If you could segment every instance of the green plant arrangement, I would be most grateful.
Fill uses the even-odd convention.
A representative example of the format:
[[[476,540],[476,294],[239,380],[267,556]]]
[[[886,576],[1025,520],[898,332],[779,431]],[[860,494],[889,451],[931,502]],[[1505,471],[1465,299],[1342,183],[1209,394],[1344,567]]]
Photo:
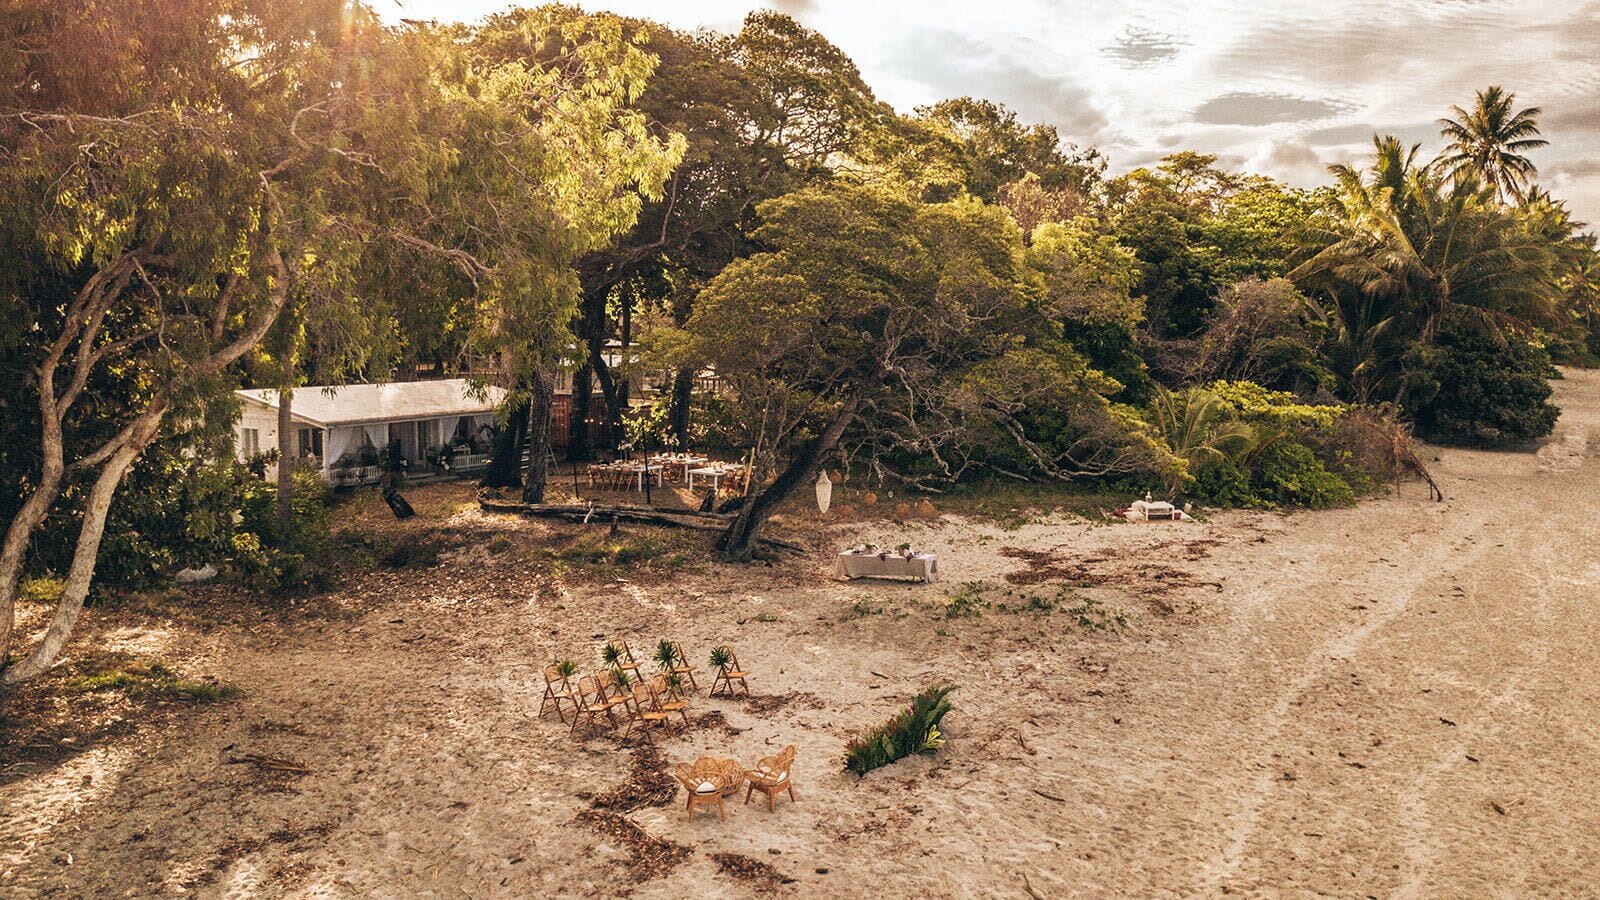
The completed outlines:
[[[662,638],[658,643],[652,657],[661,672],[670,674],[675,666],[679,661],[676,646],[670,641]]]
[[[570,678],[577,673],[578,667],[575,661],[569,658],[562,658],[555,661],[554,665],[564,678]]]
[[[917,694],[907,708],[881,725],[874,727],[845,747],[845,769],[860,775],[913,754],[935,752],[945,743],[939,728],[942,719],[952,708],[947,696],[956,689],[955,685],[932,686]]]
[[[725,646],[719,646],[711,649],[708,659],[710,665],[721,671],[726,672],[730,667],[732,663],[732,654],[730,649]]]
[[[618,667],[618,664],[622,657],[621,649],[615,643],[607,643],[603,648],[601,652],[602,660],[605,665],[614,668]]]

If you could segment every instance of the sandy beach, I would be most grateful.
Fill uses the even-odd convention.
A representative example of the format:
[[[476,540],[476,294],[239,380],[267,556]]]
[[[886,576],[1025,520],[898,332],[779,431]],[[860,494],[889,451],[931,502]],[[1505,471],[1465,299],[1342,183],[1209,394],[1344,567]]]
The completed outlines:
[[[1594,597],[1600,586],[1600,374],[1575,371],[1556,384],[1561,423],[1535,453],[1425,449],[1445,502],[1414,482],[1351,508],[1319,513],[1223,512],[1184,524],[1117,525],[1059,515],[1012,527],[955,518],[796,528],[810,552],[768,567],[697,565],[675,574],[572,579],[530,557],[554,525],[488,516],[461,502],[450,524],[481,539],[443,555],[438,565],[372,573],[348,615],[200,628],[92,612],[78,641],[161,657],[240,686],[242,698],[133,728],[51,765],[14,770],[0,788],[0,894],[7,896],[467,897],[540,896],[737,897],[751,894],[929,896],[1584,896],[1600,883],[1600,618]],[[676,637],[703,669],[689,729],[657,739],[658,756],[603,736],[578,739],[539,709],[542,665],[559,655],[593,666],[598,645],[612,636],[646,647]],[[658,766],[710,754],[754,761],[795,743],[797,803],[729,805],[728,818],[683,816],[682,794],[663,791]],[[956,683],[945,749],[857,777],[841,771],[843,743],[894,712],[919,688]],[[833,551],[869,539],[936,550],[944,580],[933,586],[831,579]],[[750,670],[751,699],[706,699],[705,652],[727,642]],[[965,591],[981,615],[948,618],[945,603]]]

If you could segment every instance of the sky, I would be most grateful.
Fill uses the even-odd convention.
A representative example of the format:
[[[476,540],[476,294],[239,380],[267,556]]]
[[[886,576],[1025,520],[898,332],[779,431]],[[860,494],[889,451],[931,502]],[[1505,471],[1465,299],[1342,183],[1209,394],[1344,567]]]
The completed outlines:
[[[1224,166],[1270,175],[1302,188],[1328,182],[1326,165],[1367,159],[1374,130],[1397,135],[1430,157],[1442,147],[1437,121],[1452,105],[1471,106],[1475,92],[1493,83],[1515,92],[1517,107],[1542,107],[1541,127],[1551,146],[1531,153],[1545,188],[1567,201],[1578,219],[1600,226],[1600,0],[984,0],[980,3],[935,0],[580,0],[581,7],[646,18],[687,30],[735,31],[751,8],[777,8],[818,31],[852,57],[877,96],[902,111],[954,96],[973,95],[1009,105],[1024,121],[1054,124],[1065,141],[1101,149],[1115,175],[1185,148],[1217,154]],[[469,21],[508,6],[505,0],[374,0],[384,16]]]

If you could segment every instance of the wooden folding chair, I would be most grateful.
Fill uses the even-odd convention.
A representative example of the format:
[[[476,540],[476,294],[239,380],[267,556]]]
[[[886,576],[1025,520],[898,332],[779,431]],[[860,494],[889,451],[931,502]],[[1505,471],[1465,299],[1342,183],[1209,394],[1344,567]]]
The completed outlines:
[[[788,745],[775,756],[758,759],[757,767],[746,772],[748,780],[745,803],[748,804],[753,792],[759,791],[766,795],[769,803],[769,812],[775,812],[775,798],[778,793],[787,792],[792,802],[797,801],[793,788],[791,769],[796,752],[795,745]]]
[[[744,688],[745,695],[749,697],[749,688],[746,680],[747,672],[743,670],[735,653],[729,648],[719,648],[727,651],[728,665],[719,665],[710,694],[715,697],[721,689],[726,689],[730,697],[736,696],[734,681]]]
[[[616,669],[607,667],[601,670],[596,677],[598,681],[602,706],[608,710],[627,705],[631,700],[631,694],[628,687],[621,682]],[[612,716],[613,725],[616,717]]]
[[[620,668],[631,670],[634,676],[638,677],[639,671],[639,662],[632,652],[628,643],[624,640],[619,639],[616,643],[619,647],[622,653],[622,657],[625,661],[620,663]]]
[[[677,659],[670,670],[682,679],[686,679],[691,687],[698,692],[698,686],[694,676],[697,667],[692,664],[684,652],[680,643],[672,640],[671,645],[674,649]]]
[[[650,686],[655,693],[659,708],[669,716],[673,713],[679,714],[686,727],[689,723],[686,714],[686,710],[689,705],[673,687],[666,675],[658,674],[651,679]]]
[[[602,649],[601,657],[608,670],[626,671],[630,680],[639,680],[639,664],[632,654],[627,642],[622,640],[615,640],[607,643]]]
[[[612,706],[598,675],[580,676],[578,688],[574,693],[573,698],[576,711],[570,732],[575,735],[580,724],[586,724],[592,732],[603,716],[614,727],[615,721],[611,711]]]
[[[538,715],[542,718],[547,706],[553,706],[561,720],[565,723],[565,717],[561,705],[563,701],[577,705],[573,690],[558,665],[546,666],[543,672],[545,687]]]
[[[622,736],[624,742],[636,728],[643,733],[647,742],[653,742],[649,734],[650,726],[659,724],[665,727],[670,713],[661,708],[660,703],[650,685],[644,682],[637,682],[633,686],[627,708],[629,726]]]

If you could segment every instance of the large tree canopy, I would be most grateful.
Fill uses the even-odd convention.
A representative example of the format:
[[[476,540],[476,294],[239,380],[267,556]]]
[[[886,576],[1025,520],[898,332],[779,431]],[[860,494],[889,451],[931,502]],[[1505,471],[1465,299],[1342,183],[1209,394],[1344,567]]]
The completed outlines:
[[[560,332],[578,292],[572,262],[632,223],[644,195],[655,194],[683,151],[681,139],[654,135],[628,106],[649,76],[655,60],[624,39],[619,20],[555,8],[527,15],[516,27],[536,32],[549,58],[503,60],[480,54],[461,35],[424,25],[388,30],[357,2],[289,3],[242,0],[176,0],[167,4],[66,4],[46,14],[11,16],[0,38],[7,64],[19,67],[0,98],[0,200],[8,208],[3,302],[8,337],[36,367],[5,395],[31,399],[37,428],[12,457],[29,461],[21,480],[7,485],[13,509],[0,558],[0,659],[11,647],[14,602],[28,545],[73,478],[87,485],[66,589],[41,643],[2,676],[12,681],[38,672],[58,654],[89,590],[111,502],[129,469],[164,432],[202,418],[219,403],[228,411],[240,360],[261,348],[284,357],[308,333],[332,369],[380,377],[398,351],[392,337],[411,288],[437,300],[474,346],[515,370],[549,364],[566,348]],[[98,54],[107,77],[96,91],[80,88],[62,61]],[[262,346],[287,309],[284,334]]]

